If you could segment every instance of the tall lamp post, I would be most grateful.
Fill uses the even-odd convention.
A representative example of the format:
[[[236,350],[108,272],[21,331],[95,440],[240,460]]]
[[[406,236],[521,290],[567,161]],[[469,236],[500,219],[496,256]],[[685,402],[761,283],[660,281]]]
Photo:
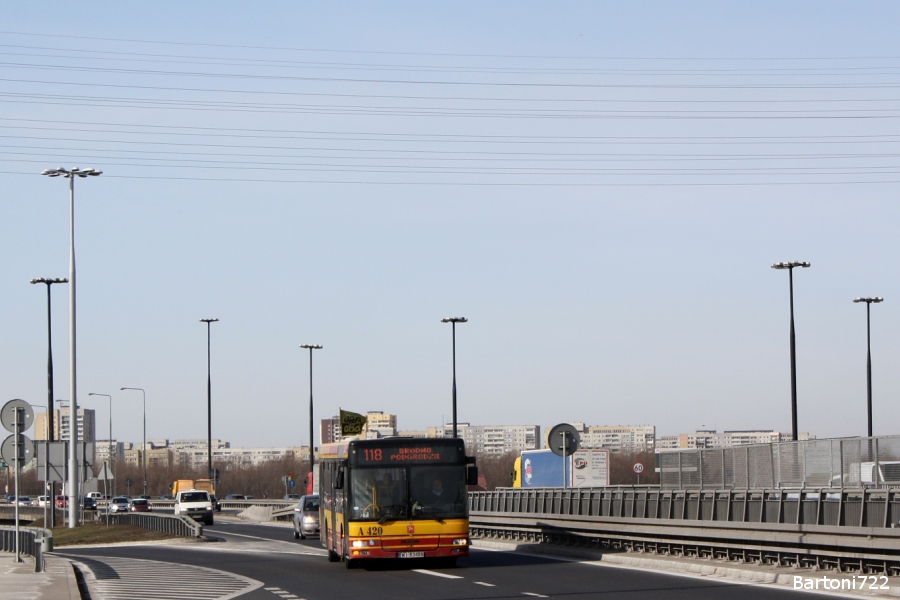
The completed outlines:
[[[771,268],[780,270],[787,269],[789,273],[790,307],[790,354],[791,376],[791,392],[792,428],[793,440],[797,442],[798,436],[797,400],[796,383],[796,365],[795,342],[794,314],[793,305],[793,269],[798,267],[807,268],[811,266],[809,262],[797,261],[790,261],[772,264]]]
[[[145,390],[141,388],[131,387],[123,387],[119,390],[133,390],[142,392],[143,400],[143,440],[142,453],[143,475],[143,493],[146,494],[147,478],[147,466],[146,459],[147,455],[146,428],[146,397]]]
[[[51,285],[55,284],[68,283],[68,280],[64,278],[38,278],[30,280],[31,284],[43,283],[46,284],[47,293],[48,357],[48,405],[46,438],[47,442],[47,449],[45,463],[45,489],[49,489],[49,494],[51,501],[54,495],[53,490],[54,485],[49,482],[49,443],[54,441],[54,430],[52,417],[54,408],[54,388],[53,375],[51,321]],[[55,526],[55,511],[51,508],[49,516],[49,522],[51,528]]]
[[[309,344],[301,344],[300,348],[309,350],[309,373],[310,391],[309,414],[310,451],[310,482],[314,481],[314,431],[313,398],[313,350],[318,349],[322,349],[323,345]]]
[[[452,420],[453,424],[452,431],[452,437],[457,439],[457,396],[456,373],[455,342],[455,327],[457,323],[466,323],[468,320],[464,317],[440,319],[442,323],[452,323],[452,352],[453,370],[452,393]]]
[[[211,323],[220,321],[216,318],[206,318],[199,321],[207,324],[208,340],[208,395],[208,477],[212,480],[214,479],[213,475],[211,455],[211,336],[210,330],[211,328]]]
[[[872,376],[871,353],[870,313],[870,307],[872,303],[879,303],[883,302],[883,297],[858,297],[853,300],[854,303],[865,303],[867,310],[867,396],[868,418],[868,437],[873,437],[873,421],[872,398]]]
[[[111,461],[113,455],[112,450],[112,445],[113,441],[112,434],[112,398],[110,394],[93,393],[89,393],[88,396],[100,396],[107,397],[109,401],[109,427],[108,448],[107,469],[107,473],[110,473]]]
[[[76,367],[76,288],[75,265],[74,226],[74,181],[76,177],[84,178],[90,176],[99,176],[102,172],[92,168],[82,169],[75,167],[69,170],[60,167],[55,169],[46,169],[41,174],[50,177],[62,176],[69,179],[70,201],[70,245],[69,278],[70,356],[70,409],[72,415],[77,415]],[[69,495],[73,498],[79,498],[76,446],[78,440],[77,427],[73,426],[69,449]],[[68,527],[73,528],[78,525],[76,511],[69,511]]]

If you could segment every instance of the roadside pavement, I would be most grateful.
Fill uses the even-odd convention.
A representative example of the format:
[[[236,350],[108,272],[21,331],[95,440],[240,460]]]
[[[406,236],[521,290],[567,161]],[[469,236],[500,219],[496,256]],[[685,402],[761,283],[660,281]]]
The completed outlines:
[[[40,573],[34,573],[34,561],[29,557],[23,557],[24,562],[16,564],[12,555],[4,553],[0,555],[0,600],[82,600],[72,564],[68,560],[50,555],[44,555],[45,571]]]

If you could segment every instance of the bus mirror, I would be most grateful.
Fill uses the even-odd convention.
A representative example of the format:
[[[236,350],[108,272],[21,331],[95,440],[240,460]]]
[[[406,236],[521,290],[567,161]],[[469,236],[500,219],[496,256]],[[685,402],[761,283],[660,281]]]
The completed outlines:
[[[334,489],[343,489],[344,479],[344,469],[340,469],[336,472],[333,485]]]
[[[467,466],[466,473],[466,485],[478,485],[478,470],[476,466],[472,465]]]

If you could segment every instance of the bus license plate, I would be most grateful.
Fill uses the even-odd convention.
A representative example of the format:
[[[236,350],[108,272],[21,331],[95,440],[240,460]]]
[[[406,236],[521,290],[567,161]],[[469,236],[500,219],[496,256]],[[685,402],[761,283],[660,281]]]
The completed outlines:
[[[424,558],[425,554],[424,551],[415,551],[411,552],[398,552],[398,558]]]

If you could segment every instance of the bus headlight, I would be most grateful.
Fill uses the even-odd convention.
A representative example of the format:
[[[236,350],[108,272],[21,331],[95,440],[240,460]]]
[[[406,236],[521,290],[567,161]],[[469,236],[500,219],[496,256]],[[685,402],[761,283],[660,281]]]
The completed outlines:
[[[457,538],[452,541],[452,545],[457,546],[464,546],[468,545],[468,539],[466,538]]]
[[[369,546],[374,546],[376,542],[375,540],[353,540],[351,544],[352,548],[361,548]]]

